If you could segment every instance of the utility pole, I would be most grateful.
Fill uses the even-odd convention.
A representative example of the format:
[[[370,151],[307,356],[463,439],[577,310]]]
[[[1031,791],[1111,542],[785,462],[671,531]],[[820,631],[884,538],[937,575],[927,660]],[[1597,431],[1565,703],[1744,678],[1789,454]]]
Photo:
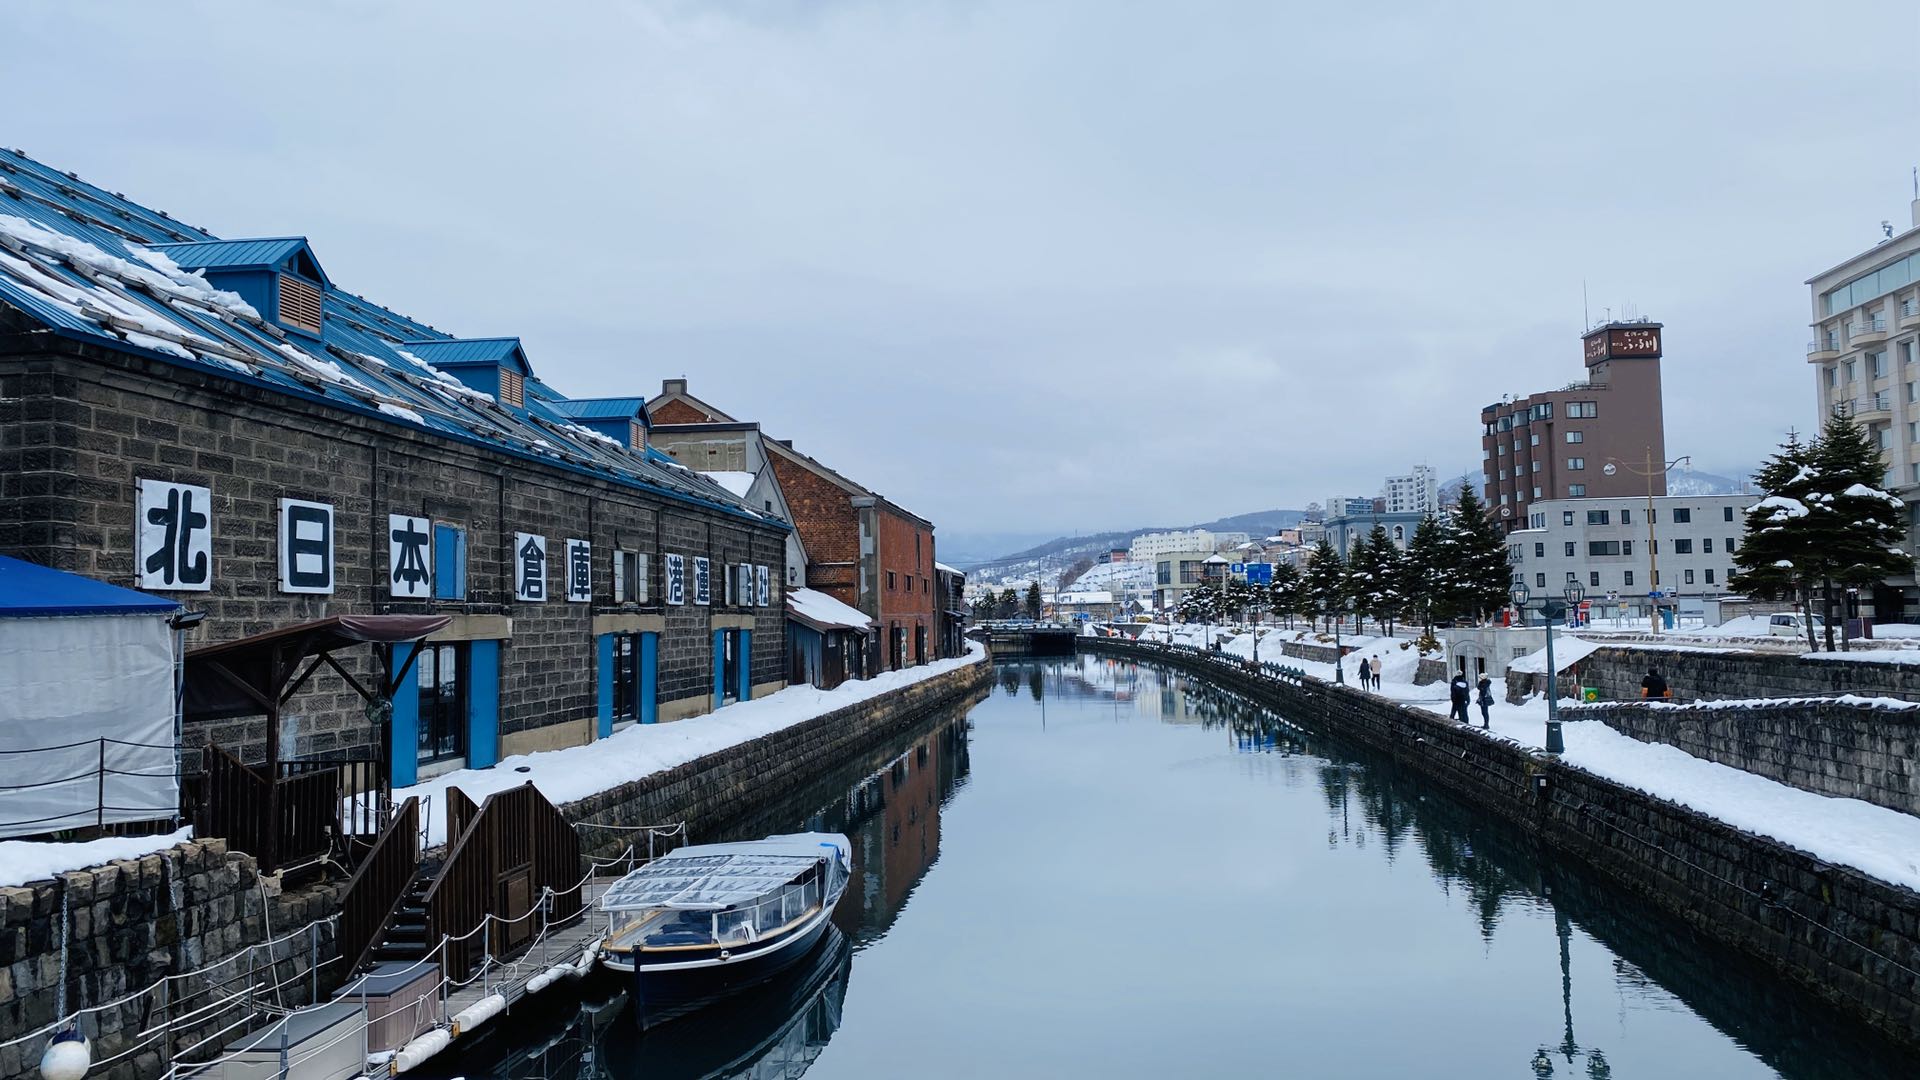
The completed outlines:
[[[1690,463],[1690,456],[1686,455],[1657,466],[1648,445],[1641,468],[1615,458],[1609,458],[1602,472],[1612,476],[1619,467],[1646,479],[1646,503],[1647,543],[1649,566],[1648,594],[1650,602],[1650,630],[1655,637],[1660,634],[1658,594],[1660,590],[1657,568],[1657,545],[1655,533],[1655,513],[1653,487],[1653,477],[1662,476],[1679,466]]]

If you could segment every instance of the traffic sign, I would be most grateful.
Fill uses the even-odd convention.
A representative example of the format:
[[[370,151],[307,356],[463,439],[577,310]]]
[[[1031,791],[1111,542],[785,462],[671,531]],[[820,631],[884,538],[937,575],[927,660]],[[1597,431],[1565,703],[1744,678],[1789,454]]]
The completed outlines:
[[[1230,563],[1230,572],[1237,574],[1244,574],[1248,565],[1240,562]]]
[[[1272,580],[1273,563],[1246,563],[1246,579],[1249,584],[1257,584],[1270,585]]]

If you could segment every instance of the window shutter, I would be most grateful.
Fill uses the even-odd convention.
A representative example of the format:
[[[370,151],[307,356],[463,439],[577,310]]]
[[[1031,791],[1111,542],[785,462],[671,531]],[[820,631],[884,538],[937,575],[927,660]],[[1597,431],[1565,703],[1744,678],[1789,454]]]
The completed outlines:
[[[500,397],[503,404],[518,408],[524,407],[524,375],[503,367],[500,371]]]
[[[320,290],[302,279],[288,275],[279,275],[280,322],[318,336],[322,331],[322,296]]]

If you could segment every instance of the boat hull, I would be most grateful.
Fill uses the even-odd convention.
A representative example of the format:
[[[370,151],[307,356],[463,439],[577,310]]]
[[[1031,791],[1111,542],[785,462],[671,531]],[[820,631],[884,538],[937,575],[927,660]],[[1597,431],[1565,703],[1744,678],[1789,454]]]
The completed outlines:
[[[642,1028],[653,1027],[781,975],[811,954],[830,924],[830,905],[806,924],[775,940],[758,943],[747,950],[733,950],[729,957],[697,966],[678,966],[639,962],[631,978],[635,1014]]]

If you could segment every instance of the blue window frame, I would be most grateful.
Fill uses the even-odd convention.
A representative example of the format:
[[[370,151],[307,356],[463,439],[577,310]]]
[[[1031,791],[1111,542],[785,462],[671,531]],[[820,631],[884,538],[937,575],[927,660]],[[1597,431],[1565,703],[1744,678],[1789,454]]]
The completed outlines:
[[[464,600],[466,596],[466,541],[464,529],[449,524],[435,524],[433,529],[434,539],[434,598],[445,600]]]

